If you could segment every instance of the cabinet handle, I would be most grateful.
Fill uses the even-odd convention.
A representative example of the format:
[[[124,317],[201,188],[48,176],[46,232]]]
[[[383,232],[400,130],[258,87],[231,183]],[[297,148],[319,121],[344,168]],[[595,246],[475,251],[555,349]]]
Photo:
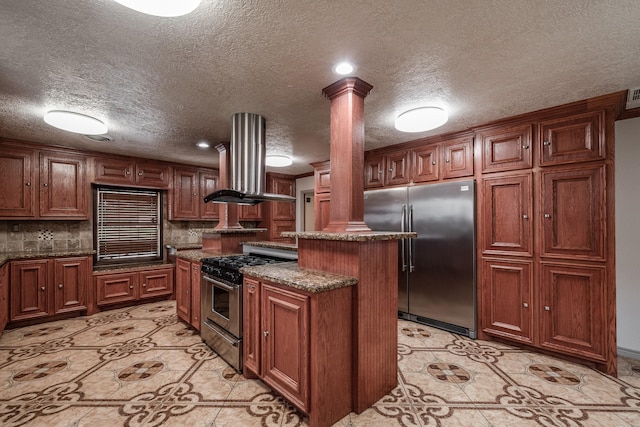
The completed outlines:
[[[551,215],[547,213],[545,213],[544,216],[544,218],[551,218]]]
[[[58,288],[61,289],[63,288],[63,284],[61,282],[59,285],[58,283]]]
[[[550,307],[548,306],[544,306],[544,310],[546,311],[550,311]]]
[[[266,330],[264,332],[263,331],[264,337],[268,337],[269,333],[269,332],[270,331]]]
[[[549,141],[544,141],[543,144],[545,146],[550,146],[551,144],[551,142]]]
[[[524,219],[528,219],[528,215],[527,214],[523,214],[522,217]]]
[[[432,161],[432,165],[436,165],[436,162],[434,161]]]
[[[130,285],[129,288],[132,289],[135,287],[132,285]]]
[[[197,196],[197,193],[193,193],[193,196]]]
[[[28,182],[24,185],[29,186],[31,186],[31,184],[32,183]]]
[[[130,175],[130,171],[127,170],[125,173],[125,175]]]
[[[45,287],[43,286],[39,289],[41,289],[41,291],[45,291]]]
[[[523,145],[523,149],[529,149],[529,145]]]
[[[46,183],[43,184],[44,187],[48,187],[48,184]]]
[[[143,282],[142,287],[146,287],[146,283],[144,283]]]
[[[142,176],[143,175],[143,171],[141,171],[137,173],[139,174],[137,175]]]
[[[523,307],[528,308],[528,303],[524,302],[523,305]]]

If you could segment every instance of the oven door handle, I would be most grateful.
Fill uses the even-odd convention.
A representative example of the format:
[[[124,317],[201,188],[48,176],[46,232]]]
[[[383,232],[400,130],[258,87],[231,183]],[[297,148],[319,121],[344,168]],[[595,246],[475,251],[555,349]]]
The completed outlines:
[[[205,323],[206,326],[219,337],[221,338],[234,347],[238,347],[238,342],[236,342],[227,337],[222,333],[217,330],[216,328],[209,324],[209,318]]]
[[[239,288],[239,286],[230,286],[210,278],[206,276],[202,276],[204,280],[210,282],[216,286],[225,290],[229,292],[237,293]]]

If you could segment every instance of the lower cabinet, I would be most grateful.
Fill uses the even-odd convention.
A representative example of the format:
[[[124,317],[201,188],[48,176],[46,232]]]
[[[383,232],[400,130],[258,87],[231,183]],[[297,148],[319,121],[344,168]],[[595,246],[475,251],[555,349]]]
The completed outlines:
[[[243,325],[244,376],[248,378],[260,378],[276,392],[309,416],[309,423],[311,427],[332,425],[351,411],[352,387],[352,340],[351,319],[352,289],[348,287],[319,293],[312,293],[244,275],[243,298],[244,312]]]
[[[100,306],[130,302],[156,297],[167,296],[173,294],[174,286],[174,268],[164,266],[160,268],[152,268],[144,270],[119,272],[102,272],[94,273],[97,303]]]
[[[201,262],[191,262],[181,258],[176,259],[176,298],[177,314],[180,319],[187,323],[192,325],[196,330],[200,331],[201,312],[200,305],[201,293]]]
[[[87,310],[87,292],[91,277],[92,261],[91,257],[70,257],[66,258],[37,259],[10,261],[10,321],[18,321],[42,318],[62,313],[75,312]]]

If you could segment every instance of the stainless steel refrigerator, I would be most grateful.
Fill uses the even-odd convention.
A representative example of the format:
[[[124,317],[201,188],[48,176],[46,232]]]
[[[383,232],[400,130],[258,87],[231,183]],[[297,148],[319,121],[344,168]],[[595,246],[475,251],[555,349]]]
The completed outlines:
[[[475,258],[475,182],[471,180],[366,191],[364,221],[374,231],[414,231],[418,234],[416,239],[405,239],[399,242],[398,312],[400,317],[430,325],[475,338],[477,333]]]

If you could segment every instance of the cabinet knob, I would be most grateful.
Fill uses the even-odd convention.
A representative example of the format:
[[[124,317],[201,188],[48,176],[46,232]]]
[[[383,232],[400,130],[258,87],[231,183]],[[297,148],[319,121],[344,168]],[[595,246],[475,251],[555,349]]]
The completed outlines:
[[[550,311],[550,307],[548,306],[544,306],[544,310],[546,311]]]
[[[529,149],[529,145],[523,145],[523,147],[521,148],[525,149]]]
[[[550,146],[551,144],[551,142],[549,141],[544,141],[543,144],[545,146]]]
[[[41,291],[45,291],[45,287],[43,286],[39,289],[41,289]]]
[[[432,165],[436,165],[436,161],[432,161]]]
[[[137,173],[139,174],[137,175],[142,176],[143,175],[143,171],[141,171]]]
[[[528,303],[524,302],[523,305],[523,307],[528,308]]]
[[[264,337],[268,337],[269,333],[269,332],[270,331],[266,330],[264,332],[263,331]]]
[[[132,289],[135,287],[132,285],[130,285],[129,288]]]
[[[58,283],[58,288],[61,289],[63,288],[63,284],[61,282],[59,285]]]
[[[144,283],[143,282],[142,287],[146,287],[146,283]]]
[[[24,185],[29,186],[31,186],[31,184],[32,183],[28,182]]]
[[[383,173],[382,169],[381,171],[380,169],[378,172],[379,175]]]
[[[446,159],[445,162],[448,163],[450,162],[450,159]]]
[[[527,214],[523,214],[522,217],[524,219],[528,219],[528,215]]]
[[[193,196],[197,196],[197,193],[193,193]]]
[[[44,182],[43,187],[48,187],[48,185],[49,184],[45,183]]]
[[[130,171],[127,170],[125,173],[125,175],[130,175]]]
[[[551,218],[551,215],[547,213],[545,213],[544,216],[544,218]]]

